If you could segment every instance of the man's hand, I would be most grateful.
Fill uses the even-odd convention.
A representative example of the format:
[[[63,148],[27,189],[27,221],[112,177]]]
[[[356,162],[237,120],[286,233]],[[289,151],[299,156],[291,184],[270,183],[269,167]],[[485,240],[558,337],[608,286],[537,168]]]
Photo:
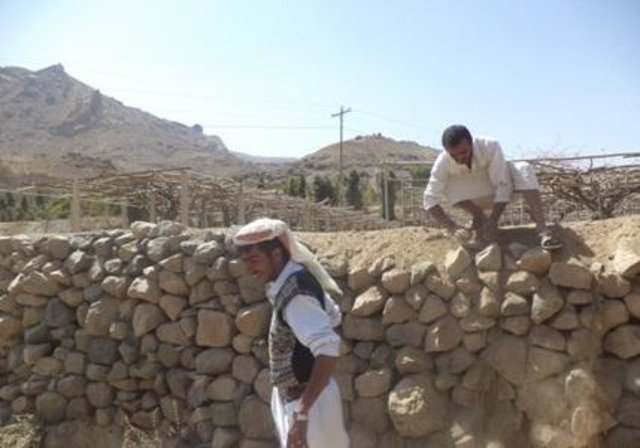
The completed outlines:
[[[306,433],[307,435],[307,422],[305,421],[294,420],[289,430],[287,441],[287,448],[308,448]]]

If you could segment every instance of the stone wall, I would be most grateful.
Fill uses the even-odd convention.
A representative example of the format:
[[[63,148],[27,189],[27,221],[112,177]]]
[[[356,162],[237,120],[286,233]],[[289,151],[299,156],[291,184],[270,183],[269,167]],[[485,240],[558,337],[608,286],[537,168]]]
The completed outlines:
[[[448,254],[441,273],[430,260],[406,269],[396,268],[392,259],[380,259],[371,266],[355,269],[335,258],[327,267],[346,292],[339,302],[345,314],[341,330],[343,346],[336,373],[344,401],[345,414],[353,447],[582,447],[599,440],[612,447],[640,446],[640,252],[623,245],[607,268],[598,264],[586,266],[574,259],[516,245],[503,248],[493,245],[476,255],[459,249]],[[266,340],[270,311],[261,286],[251,279],[226,245],[223,234],[207,233],[195,238],[178,224],[167,222],[156,225],[138,222],[130,230],[33,239],[26,236],[0,237],[0,417],[32,412],[48,424],[78,419],[94,426],[156,429],[162,434],[177,434],[185,446],[261,448],[275,446],[270,416]]]

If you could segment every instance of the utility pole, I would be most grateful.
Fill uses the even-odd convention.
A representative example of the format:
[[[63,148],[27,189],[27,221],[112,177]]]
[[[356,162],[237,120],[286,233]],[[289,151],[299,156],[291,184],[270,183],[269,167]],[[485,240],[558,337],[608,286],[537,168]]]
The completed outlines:
[[[339,161],[339,170],[338,193],[338,201],[339,205],[344,205],[343,188],[343,127],[344,115],[351,112],[351,108],[345,109],[342,105],[338,113],[330,115],[333,117],[340,117],[340,126]]]

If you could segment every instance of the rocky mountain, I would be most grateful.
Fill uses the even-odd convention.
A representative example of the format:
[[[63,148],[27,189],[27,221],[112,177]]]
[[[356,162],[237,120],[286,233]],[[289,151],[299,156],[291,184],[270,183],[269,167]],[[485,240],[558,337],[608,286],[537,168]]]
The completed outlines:
[[[385,161],[418,161],[433,162],[439,153],[439,150],[409,141],[398,141],[379,134],[361,136],[343,142],[343,165],[345,170],[354,169],[371,173]],[[339,165],[340,143],[334,143],[304,157],[293,165],[293,169],[308,172],[327,174],[336,171]]]
[[[241,159],[230,152],[219,137],[204,134],[200,125],[189,126],[159,118],[136,108],[129,107],[68,75],[60,64],[36,71],[15,67],[0,67],[0,155],[4,165],[30,174],[39,173],[55,177],[87,176],[110,170],[119,171],[136,171],[148,169],[187,167],[214,175],[233,175],[252,168],[252,163]],[[75,159],[76,164],[60,163],[65,159]]]
[[[187,167],[204,174],[222,177],[240,176],[250,182],[257,172],[276,182],[291,171],[303,171],[309,174],[336,174],[339,164],[339,144],[335,143],[299,159],[254,156],[230,151],[218,136],[204,134],[201,125],[190,126],[157,117],[145,111],[127,105],[68,75],[60,64],[36,71],[32,71],[18,67],[0,67],[0,187],[24,185],[64,178],[96,176],[121,172]],[[372,172],[385,160],[434,160],[438,151],[412,142],[398,141],[376,134],[357,137],[344,143],[344,168]]]

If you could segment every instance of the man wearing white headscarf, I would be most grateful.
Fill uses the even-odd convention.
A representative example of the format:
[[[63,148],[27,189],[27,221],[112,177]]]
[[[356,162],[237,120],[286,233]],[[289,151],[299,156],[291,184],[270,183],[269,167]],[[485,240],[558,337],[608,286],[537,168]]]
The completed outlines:
[[[271,408],[281,447],[310,448],[345,448],[349,446],[349,440],[344,426],[341,397],[336,381],[332,376],[339,353],[340,338],[333,328],[340,324],[341,317],[340,310],[327,291],[341,293],[338,286],[309,250],[298,241],[285,223],[279,220],[260,218],[241,228],[232,239],[250,273],[266,283],[266,295],[273,307],[273,311],[269,334],[269,353],[271,382],[273,386]]]

